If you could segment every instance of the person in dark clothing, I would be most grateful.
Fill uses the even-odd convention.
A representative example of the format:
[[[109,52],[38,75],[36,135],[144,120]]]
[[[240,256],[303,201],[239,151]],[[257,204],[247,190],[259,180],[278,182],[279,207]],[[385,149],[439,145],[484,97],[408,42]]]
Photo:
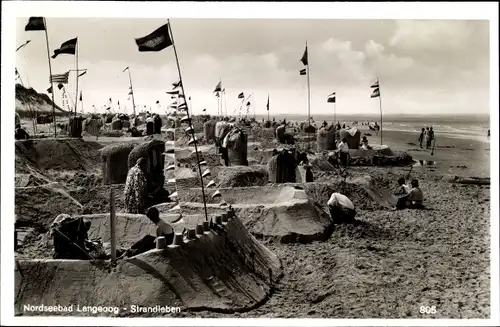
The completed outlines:
[[[421,131],[421,133],[418,139],[418,141],[421,149],[422,147],[423,149],[423,143],[425,135],[425,128],[422,128]]]
[[[154,134],[161,134],[162,121],[160,116],[156,114],[155,114],[153,119],[154,123]]]
[[[27,132],[18,124],[15,129],[15,139],[18,140],[22,140],[29,139],[29,136]]]

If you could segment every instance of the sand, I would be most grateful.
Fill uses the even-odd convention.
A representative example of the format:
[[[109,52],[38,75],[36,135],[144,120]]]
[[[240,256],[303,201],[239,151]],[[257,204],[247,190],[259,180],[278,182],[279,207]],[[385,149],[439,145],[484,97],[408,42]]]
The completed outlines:
[[[490,314],[489,246],[490,198],[488,186],[450,184],[450,178],[456,175],[464,177],[489,177],[489,143],[441,136],[437,129],[435,153],[417,146],[418,133],[383,131],[384,141],[396,154],[404,151],[423,163],[411,168],[410,178],[417,178],[425,195],[426,210],[391,211],[361,188],[343,187],[336,172],[320,171],[316,166],[313,170],[315,183],[303,185],[306,193],[318,208],[325,210],[325,203],[333,190],[348,193],[356,206],[359,224],[336,226],[328,239],[304,244],[283,244],[270,239],[262,239],[262,243],[279,257],[284,266],[284,275],[267,301],[254,309],[244,313],[226,313],[203,311],[184,311],[180,317],[238,317],[397,318],[488,318]],[[106,211],[106,190],[100,190],[97,185],[84,196],[80,196],[75,185],[84,176],[96,175],[86,185],[99,180],[99,168],[89,171],[37,171],[46,178],[59,182],[78,201],[85,207],[93,207],[93,213]],[[388,192],[394,188],[398,177],[410,173],[410,167],[350,167],[350,179],[370,175],[379,189]],[[249,139],[262,150],[280,146],[266,134],[255,131]],[[266,165],[266,156],[249,145],[249,162]],[[422,315],[418,310],[421,305],[436,306],[438,312],[433,316]],[[123,142],[123,138],[107,137],[96,141],[102,145]],[[217,164],[213,152],[203,153],[214,168]],[[369,142],[377,144],[381,141],[374,135],[368,137]],[[306,148],[307,140],[304,136],[297,148]],[[53,207],[54,217],[61,213],[57,207]],[[213,173],[218,183],[219,167]],[[259,196],[246,202],[257,202]]]

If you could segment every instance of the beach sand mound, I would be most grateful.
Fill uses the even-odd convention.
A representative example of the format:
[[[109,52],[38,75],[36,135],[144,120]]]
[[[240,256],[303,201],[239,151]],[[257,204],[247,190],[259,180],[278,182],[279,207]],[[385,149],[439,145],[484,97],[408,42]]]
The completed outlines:
[[[119,261],[116,267],[112,268],[102,261],[64,260],[18,260],[16,275],[16,287],[15,309],[16,315],[30,313],[23,310],[23,305],[27,303],[42,303],[46,305],[55,305],[63,303],[83,303],[88,306],[98,306],[107,307],[111,304],[119,308],[122,316],[131,315],[130,310],[124,311],[120,309],[135,304],[152,307],[159,306],[177,306],[185,310],[204,310],[222,312],[246,311],[256,307],[268,299],[274,285],[282,275],[282,269],[279,258],[258,242],[245,228],[238,218],[234,218],[219,227],[217,232],[211,231],[177,246],[170,247],[162,250],[153,250],[134,257]],[[74,312],[61,314],[70,315],[91,316],[92,313],[78,312],[75,305]],[[114,314],[98,313],[92,316],[114,316]],[[158,316],[158,313],[150,313],[143,316]]]
[[[16,172],[22,173],[29,172],[26,166],[30,166],[41,171],[48,170],[73,170],[93,172],[99,171],[101,167],[101,162],[99,150],[103,146],[96,142],[90,142],[75,138],[63,138],[59,139],[40,139],[20,141],[15,141],[15,164]]]
[[[48,229],[55,218],[61,213],[72,214],[82,213],[84,207],[74,198],[58,183],[51,183],[38,186],[26,187],[15,187],[15,205],[16,223],[20,226],[39,227],[43,229]]]
[[[235,209],[250,232],[257,237],[284,243],[300,242],[305,243],[317,240],[326,240],[331,230],[331,222],[327,214],[317,206],[309,199],[304,191],[289,185],[269,185],[264,187],[219,188],[222,198],[213,199],[209,197],[207,208],[211,214],[221,213],[224,208],[219,205],[219,201],[224,201]],[[183,213],[200,213],[203,209],[201,190],[197,189],[190,189],[184,196],[180,206]]]
[[[268,175],[267,170],[265,166],[231,166],[229,167],[225,167],[219,170],[218,177],[219,182],[218,187],[224,188],[235,187],[263,186],[268,183]]]

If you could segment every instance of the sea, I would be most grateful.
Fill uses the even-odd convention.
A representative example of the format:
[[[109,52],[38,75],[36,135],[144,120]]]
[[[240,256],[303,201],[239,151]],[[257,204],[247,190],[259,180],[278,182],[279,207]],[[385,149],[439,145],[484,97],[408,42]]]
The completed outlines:
[[[448,137],[475,140],[488,143],[490,139],[487,135],[490,128],[490,119],[489,115],[446,116],[434,115],[411,116],[406,115],[383,116],[383,130],[411,132],[419,133],[422,128],[432,127],[436,134],[442,135]],[[337,121],[348,126],[352,126],[356,121],[359,127],[363,121],[366,125],[367,121],[373,126],[374,122],[380,123],[380,117],[364,115],[357,115],[343,116],[337,115]],[[307,115],[292,115],[278,114],[273,117],[278,121],[286,118],[287,121],[296,122],[302,122],[307,121]],[[324,120],[330,124],[334,121],[334,115],[311,115],[315,124],[320,125]],[[257,114],[256,119],[267,119],[267,116]]]

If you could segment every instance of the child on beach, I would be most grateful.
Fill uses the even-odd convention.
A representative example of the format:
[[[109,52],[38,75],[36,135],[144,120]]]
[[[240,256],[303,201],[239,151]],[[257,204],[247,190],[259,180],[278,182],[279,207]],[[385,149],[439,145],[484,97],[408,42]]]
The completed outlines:
[[[342,138],[340,143],[338,144],[338,148],[340,159],[343,165],[345,166],[349,165],[348,164],[349,146],[348,146],[346,138]]]
[[[397,182],[398,183],[398,187],[394,195],[399,196],[405,195],[409,193],[411,190],[411,188],[407,185],[405,183],[405,179],[404,177],[400,177]]]

